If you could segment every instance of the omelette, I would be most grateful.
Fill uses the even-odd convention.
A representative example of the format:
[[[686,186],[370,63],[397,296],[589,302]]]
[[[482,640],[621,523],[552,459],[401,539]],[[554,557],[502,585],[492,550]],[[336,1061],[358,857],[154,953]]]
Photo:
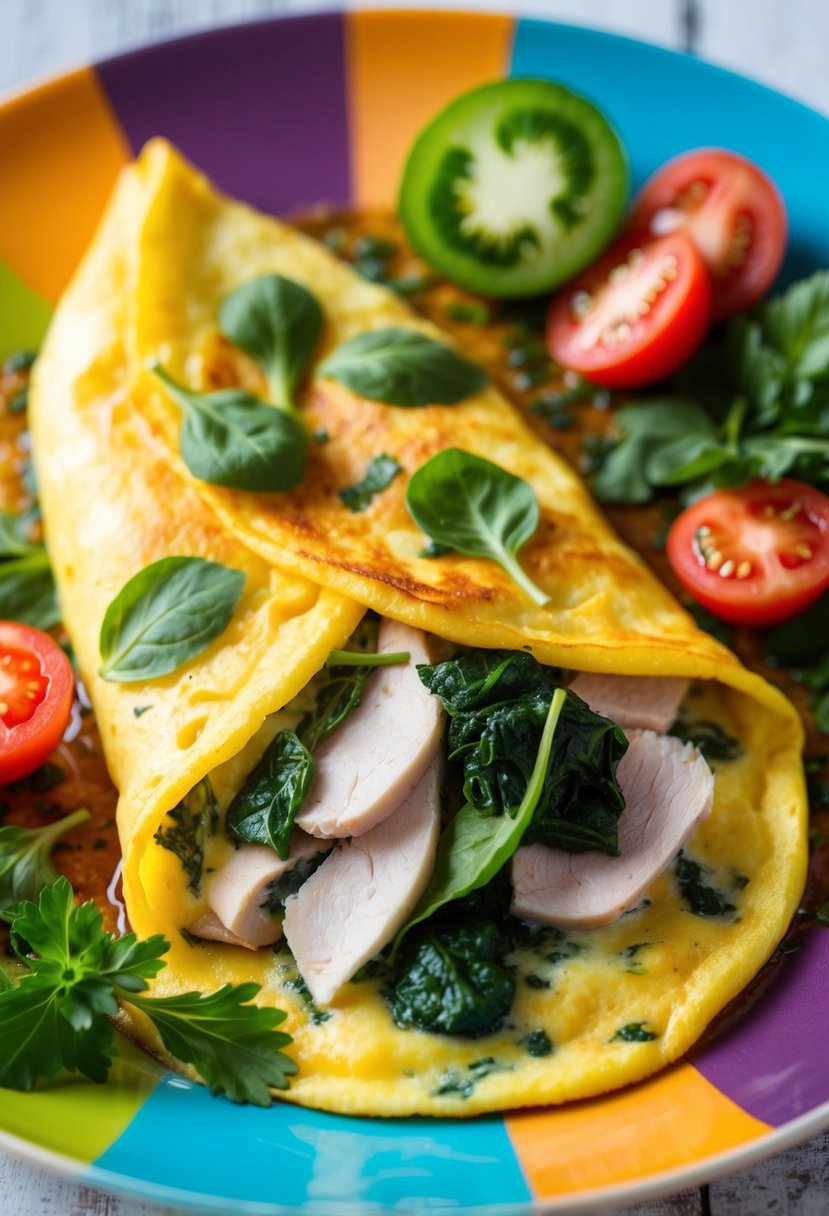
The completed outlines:
[[[800,720],[789,702],[695,624],[636,556],[615,537],[575,473],[540,441],[496,389],[487,385],[455,403],[407,409],[368,399],[313,369],[356,334],[393,327],[448,341],[384,287],[365,281],[314,240],[219,194],[167,144],[155,140],[122,175],[100,229],[58,308],[34,375],[30,413],[44,521],[65,623],[96,712],[118,800],[125,898],[132,927],[141,936],[162,932],[172,942],[167,965],[154,986],[158,996],[252,980],[262,986],[257,1000],[284,1008],[299,1070],[284,1098],[308,1106],[358,1115],[461,1115],[584,1098],[637,1081],[680,1056],[767,960],[788,926],[804,885],[807,856]],[[405,990],[394,976],[429,920],[403,934],[429,889],[438,845],[454,822],[444,705],[427,683],[456,660],[531,672],[549,705],[562,685],[608,716],[629,817],[648,746],[679,766],[679,800],[647,807],[668,854],[616,889],[627,851],[648,856],[652,844],[619,818],[618,857],[587,851],[563,854],[527,839],[508,864],[462,906],[469,935],[493,924],[482,974],[505,996],[495,1018],[470,1030],[428,1021],[429,982]],[[224,488],[193,476],[180,452],[181,409],[151,368],[158,364],[192,392],[242,387],[264,398],[268,384],[255,361],[223,337],[217,320],[223,299],[258,275],[280,275],[312,291],[324,313],[322,334],[299,406],[313,442],[300,486],[277,493]],[[203,557],[244,573],[244,590],[228,627],[194,658],[165,675],[135,684],[101,678],[100,633],[105,611],[127,582],[146,566],[170,556]],[[534,489],[540,522],[519,557],[546,602],[536,603],[492,560],[450,552],[434,559],[406,506],[406,486],[417,469],[449,448],[493,461]],[[300,728],[326,686],[328,655],[343,648],[410,656],[369,676],[360,705],[314,753],[330,787],[328,802],[313,792],[299,814],[287,864],[267,845],[242,845],[227,830],[232,808],[282,732]],[[348,735],[366,755],[393,708],[393,740],[383,760],[395,773],[345,822],[353,784],[343,741]],[[378,858],[400,853],[400,837],[410,852],[386,881],[401,901],[373,936],[356,922],[384,877]],[[382,452],[400,471],[362,510],[350,511],[341,496]],[[272,900],[243,907],[229,878],[242,857],[263,868],[250,889]],[[728,740],[708,765],[695,746],[666,733],[678,716],[686,738]],[[130,1031],[159,1055],[162,1048],[136,1013]],[[355,885],[325,885],[339,866]],[[595,901],[581,898],[595,874]],[[646,712],[667,691],[668,707]]]

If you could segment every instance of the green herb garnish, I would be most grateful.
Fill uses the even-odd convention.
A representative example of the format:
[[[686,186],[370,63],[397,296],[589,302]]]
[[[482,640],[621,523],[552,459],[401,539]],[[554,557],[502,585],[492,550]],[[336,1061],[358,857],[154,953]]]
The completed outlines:
[[[494,463],[457,448],[451,448],[438,453],[412,475],[406,491],[406,502],[413,519],[432,541],[448,546],[467,556],[488,558],[496,562],[539,607],[547,603],[549,596],[532,582],[517,560],[517,552],[537,531],[540,516],[537,498],[531,485]]]
[[[323,361],[316,373],[321,377],[337,380],[359,396],[391,405],[416,408],[436,404],[455,404],[485,386],[488,377],[481,367],[467,360],[449,347],[417,331],[399,328],[387,328],[361,333],[342,344]]]
[[[32,509],[17,513],[0,511],[0,618],[18,621],[43,629],[49,629],[59,623],[60,616],[55,587],[48,555],[43,545],[30,541],[32,527],[38,512]]]
[[[411,657],[410,652],[367,652],[343,650],[332,650],[325,664],[326,668],[339,667],[381,667],[398,665],[408,662]]]
[[[51,853],[56,842],[65,834],[90,819],[89,810],[82,808],[50,825],[33,829],[11,826],[0,827],[0,919],[9,920],[22,901],[36,899],[43,887],[54,882],[59,876],[51,860]]]
[[[388,487],[403,469],[395,458],[384,453],[372,458],[368,463],[365,474],[358,482],[339,491],[339,496],[344,505],[355,513],[362,512],[370,506],[376,496]]]
[[[132,932],[119,938],[104,931],[100,912],[91,901],[75,908],[71,884],[63,877],[41,891],[38,902],[25,902],[12,920],[12,944],[18,960],[29,969],[16,985],[0,990],[0,1086],[28,1091],[63,1069],[105,1082],[115,1053],[115,1031],[112,1021],[121,1000],[139,1009],[152,1021],[169,1053],[194,1066],[213,1094],[226,1093],[232,1100],[270,1106],[270,1088],[284,1089],[298,1066],[280,1050],[292,1040],[286,1035],[272,1031],[286,1016],[281,1011],[247,1004],[259,990],[258,984],[228,985],[207,997],[195,992],[160,999],[144,995],[149,983],[165,965],[161,957],[170,947],[161,934],[140,942]]]
[[[200,653],[227,628],[240,600],[245,581],[243,572],[197,557],[171,556],[149,565],[128,581],[107,609],[101,628],[100,643],[102,662],[99,672],[104,679],[117,682],[132,682],[148,680],[170,673]]]

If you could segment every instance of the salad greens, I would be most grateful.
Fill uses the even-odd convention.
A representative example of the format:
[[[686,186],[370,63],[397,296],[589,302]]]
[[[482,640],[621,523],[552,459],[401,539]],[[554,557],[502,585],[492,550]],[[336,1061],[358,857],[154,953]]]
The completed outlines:
[[[469,361],[446,345],[414,330],[393,327],[361,333],[346,341],[324,360],[317,370],[318,376],[337,380],[359,396],[391,405],[416,408],[437,404],[455,404],[482,388],[487,383],[487,375],[480,366]]]
[[[286,1017],[281,1011],[248,1004],[259,990],[256,984],[227,985],[208,997],[195,992],[160,998],[145,995],[149,983],[165,965],[162,958],[170,946],[160,934],[140,942],[132,932],[118,938],[104,930],[100,912],[91,901],[76,908],[70,883],[63,877],[41,890],[38,902],[24,901],[12,920],[12,947],[19,962],[29,969],[17,984],[0,989],[0,1087],[27,1090],[63,1069],[105,1082],[115,1053],[115,1029],[111,1020],[122,1001],[139,1009],[152,1021],[167,1051],[194,1066],[213,1094],[224,1093],[234,1101],[270,1106],[270,1088],[285,1089],[298,1066],[281,1051],[291,1038],[274,1030]]]
[[[547,603],[549,596],[532,582],[517,560],[518,551],[537,531],[540,516],[537,498],[531,485],[494,463],[457,448],[451,448],[437,453],[411,476],[406,493],[406,502],[413,519],[434,543],[451,548],[467,556],[488,558],[496,562],[539,607]]]
[[[89,820],[91,814],[84,807],[49,825],[33,829],[11,826],[0,827],[0,919],[9,921],[22,901],[36,899],[43,887],[57,880],[58,874],[51,860],[51,853],[56,841],[72,829]]]
[[[152,563],[129,580],[109,606],[102,622],[100,637],[101,665],[99,672],[104,679],[117,682],[134,682],[152,679],[170,673],[200,653],[227,628],[240,600],[245,582],[245,573],[199,557],[170,556]]]
[[[340,490],[339,496],[344,505],[355,513],[362,512],[370,506],[376,496],[389,486],[398,474],[403,471],[402,465],[393,457],[383,453],[374,457],[369,461],[364,476],[357,482]]]
[[[49,558],[44,545],[30,541],[31,530],[38,517],[37,508],[16,513],[0,510],[0,619],[16,620],[42,629],[52,628],[60,622],[60,613]]]
[[[644,503],[663,487],[682,486],[684,497],[694,497],[710,488],[745,484],[757,477],[773,481],[789,475],[824,488],[829,484],[829,273],[822,271],[789,287],[782,295],[760,302],[750,314],[736,315],[675,380],[676,393],[633,402],[614,415],[620,438],[604,452],[591,482],[598,496],[614,503]]]

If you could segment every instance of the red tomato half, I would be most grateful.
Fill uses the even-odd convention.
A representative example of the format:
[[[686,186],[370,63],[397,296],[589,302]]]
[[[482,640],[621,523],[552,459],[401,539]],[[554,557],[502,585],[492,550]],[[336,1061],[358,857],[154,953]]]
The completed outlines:
[[[60,741],[68,721],[72,704],[74,680],[71,664],[65,654],[49,635],[35,628],[17,622],[0,622],[0,784],[7,784],[27,775],[45,761]]]
[[[711,298],[709,279],[704,263],[692,242],[681,231],[660,239],[639,241],[629,238],[616,243],[601,259],[553,298],[548,316],[548,346],[557,362],[584,375],[591,381],[615,389],[635,388],[660,380],[677,370],[691,355],[703,339],[710,320]]]
[[[645,185],[635,202],[626,231],[659,236],[681,229],[691,237],[703,257],[712,276],[714,320],[719,321],[755,303],[769,288],[781,265],[786,245],[787,217],[782,197],[771,179],[752,162],[728,150],[704,149],[687,153],[665,164]]]
[[[759,481],[743,488],[717,491],[700,499],[678,517],[668,533],[667,556],[681,583],[699,603],[727,622],[752,627],[770,627],[796,615],[829,588],[829,498],[812,487],[791,479],[772,484]]]

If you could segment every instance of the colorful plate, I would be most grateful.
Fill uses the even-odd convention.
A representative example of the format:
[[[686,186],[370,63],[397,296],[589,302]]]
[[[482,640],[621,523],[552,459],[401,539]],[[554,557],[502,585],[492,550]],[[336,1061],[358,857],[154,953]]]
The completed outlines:
[[[368,205],[391,205],[403,157],[415,129],[441,104],[467,87],[503,75],[539,75],[563,81],[594,99],[612,118],[630,151],[637,182],[675,152],[702,145],[723,144],[754,158],[772,175],[785,196],[793,230],[787,278],[829,263],[829,229],[814,167],[829,162],[829,121],[780,95],[694,60],[620,38],[534,20],[476,14],[356,11],[242,26],[175,41],[83,69],[10,100],[0,111],[0,355],[39,342],[56,299],[87,243],[119,167],[152,135],[165,134],[227,191],[277,213],[317,200]],[[128,1046],[107,1087],[66,1082],[29,1096],[0,1091],[0,1145],[85,1181],[158,1199],[245,1212],[332,1212],[569,1211],[679,1188],[748,1163],[829,1126],[829,1059],[818,1011],[829,1002],[829,932],[812,930],[799,953],[783,957],[750,1009],[728,1019],[703,1049],[652,1080],[602,1100],[465,1122],[350,1119],[280,1105],[268,1111],[235,1107],[159,1069]]]

